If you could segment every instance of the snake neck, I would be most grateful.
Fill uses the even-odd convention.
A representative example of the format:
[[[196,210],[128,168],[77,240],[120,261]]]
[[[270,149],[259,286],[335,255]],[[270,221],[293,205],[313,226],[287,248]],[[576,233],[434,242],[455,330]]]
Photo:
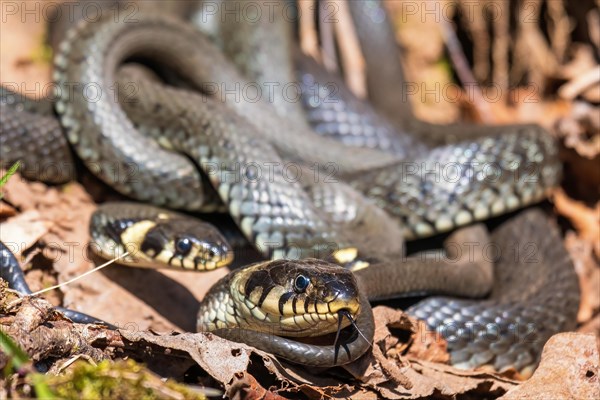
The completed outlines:
[[[239,318],[236,305],[230,295],[229,286],[231,279],[229,274],[211,287],[200,304],[197,320],[197,332],[211,332],[219,329],[235,327],[238,323]]]

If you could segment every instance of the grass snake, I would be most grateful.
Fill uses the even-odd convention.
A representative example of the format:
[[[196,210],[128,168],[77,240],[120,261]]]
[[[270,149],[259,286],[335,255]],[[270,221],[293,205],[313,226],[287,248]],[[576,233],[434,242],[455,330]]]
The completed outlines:
[[[334,248],[356,247],[379,264],[354,273],[358,278],[354,308],[345,305],[338,310],[362,310],[354,320],[368,340],[374,327],[366,297],[386,297],[396,290],[389,286],[394,282],[413,291],[469,296],[486,295],[487,287],[472,285],[458,267],[455,287],[447,285],[452,272],[437,278],[440,266],[457,267],[445,259],[422,257],[401,260],[374,250],[373,242],[400,242],[380,226],[400,223],[400,231],[406,238],[425,237],[507,212],[541,200],[546,189],[557,184],[561,170],[553,140],[538,126],[476,127],[428,127],[417,121],[401,126],[395,117],[406,114],[373,98],[377,110],[345,93],[334,113],[343,122],[362,121],[354,131],[340,123],[328,131],[317,124],[333,112],[318,108],[312,117],[315,133],[291,105],[277,106],[264,101],[227,101],[227,87],[264,86],[266,82],[253,74],[266,68],[246,68],[243,74],[234,66],[249,60],[242,56],[229,61],[224,53],[244,54],[234,43],[251,43],[245,47],[250,54],[268,54],[265,47],[279,36],[251,26],[222,27],[229,48],[219,49],[193,27],[171,17],[149,13],[136,16],[137,22],[103,18],[96,22],[83,21],[67,33],[55,57],[56,109],[61,125],[52,119],[52,106],[36,104],[4,88],[2,94],[2,161],[14,156],[27,161],[55,157],[60,161],[69,151],[55,149],[64,130],[73,149],[90,170],[123,194],[138,200],[176,209],[206,212],[226,208],[243,233],[266,257],[275,259],[325,256]],[[552,333],[572,327],[578,299],[577,282],[557,231],[539,213],[529,212],[493,232],[492,239],[502,250],[495,266],[495,279],[490,299],[482,301],[430,298],[409,310],[447,337],[453,364],[470,367],[488,364],[500,369],[511,365],[522,369],[536,364],[542,342]],[[270,336],[266,345],[263,334],[226,325],[210,327],[225,336],[261,341],[273,352],[297,362],[324,365],[347,362],[365,352],[369,342],[356,333],[349,343],[361,349],[338,353],[332,346],[306,347],[312,345]],[[325,262],[305,261],[274,261],[248,267],[245,277],[273,267],[287,285],[299,275],[290,265],[312,272],[311,265]],[[541,260],[529,264],[520,256],[509,258],[509,251],[529,244],[537,244]],[[206,299],[227,295],[236,271],[215,286]],[[329,132],[375,135],[379,140],[339,141]],[[257,295],[273,307],[275,299],[268,296],[266,283],[262,281],[258,295],[245,286],[245,300]],[[301,82],[327,75],[305,62]],[[384,210],[356,223],[356,210],[374,206]],[[510,333],[522,326],[535,327],[536,340]],[[267,27],[285,35],[286,25],[276,18]],[[336,174],[331,186],[305,171],[327,176],[333,170]],[[356,234],[362,229],[373,232],[377,240],[365,241]],[[297,166],[303,177],[289,180],[289,165]],[[113,230],[113,241],[137,222]],[[14,262],[3,252],[3,264],[14,270]],[[363,15],[351,6],[358,27]],[[352,277],[349,271],[338,269],[333,274]],[[524,278],[511,285],[517,271]],[[145,238],[152,227],[142,224]],[[269,180],[256,175],[269,170]],[[205,327],[201,310],[198,328]],[[448,166],[451,178],[441,173]],[[281,300],[286,291],[275,291]],[[361,41],[370,39],[359,31]],[[146,69],[125,62],[150,66]],[[305,298],[296,305],[310,304]],[[225,251],[222,244],[214,254]],[[198,269],[199,261],[188,264]],[[253,61],[265,63],[265,56]],[[495,333],[498,341],[488,340]],[[28,133],[36,140],[24,139]],[[354,283],[344,289],[353,291]]]

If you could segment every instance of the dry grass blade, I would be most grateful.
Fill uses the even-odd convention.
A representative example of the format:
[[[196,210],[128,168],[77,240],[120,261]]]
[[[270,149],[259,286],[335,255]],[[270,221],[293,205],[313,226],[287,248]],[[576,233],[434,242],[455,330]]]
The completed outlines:
[[[119,256],[95,268],[77,276],[67,281],[38,291],[31,294],[33,296],[41,294],[70,284],[90,274],[100,270],[108,266],[125,257],[131,253],[125,252]]]

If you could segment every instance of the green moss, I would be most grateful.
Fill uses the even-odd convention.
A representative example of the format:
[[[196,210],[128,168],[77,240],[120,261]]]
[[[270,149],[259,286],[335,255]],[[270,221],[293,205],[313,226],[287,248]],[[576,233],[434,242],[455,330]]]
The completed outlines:
[[[68,399],[149,399],[207,399],[204,394],[189,387],[172,381],[165,382],[158,376],[149,371],[142,365],[132,360],[125,361],[121,360],[115,361],[105,360],[95,365],[84,360],[80,360],[67,367],[60,375],[41,374],[36,372],[27,355],[13,341],[9,336],[0,330],[0,352],[4,353],[4,364],[0,372],[0,385],[23,396],[31,396],[32,391],[38,398],[51,399],[55,398]],[[6,292],[6,283],[0,278],[0,309],[5,305],[6,301],[14,296]],[[11,384],[15,379],[19,382],[15,385]]]
[[[165,383],[158,377],[149,372],[142,366],[132,360],[114,362],[106,360],[94,365],[84,361],[79,361],[70,366],[65,373],[58,376],[49,376],[48,381],[50,386],[58,396],[67,399],[102,399],[106,398],[115,399],[128,399],[132,398],[146,400],[178,397],[188,399],[205,399],[206,397],[202,394],[195,392],[183,385],[172,382]]]

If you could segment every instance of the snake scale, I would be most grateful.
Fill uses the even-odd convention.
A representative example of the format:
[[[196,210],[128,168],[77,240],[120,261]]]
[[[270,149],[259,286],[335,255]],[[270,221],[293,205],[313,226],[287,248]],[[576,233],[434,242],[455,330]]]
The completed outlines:
[[[51,156],[61,160],[69,151],[56,149],[64,131],[76,154],[93,173],[122,193],[141,201],[176,209],[208,212],[225,208],[244,234],[267,258],[289,260],[259,263],[234,272],[212,288],[199,313],[198,328],[262,347],[292,361],[312,365],[328,366],[348,362],[365,353],[374,329],[367,298],[386,298],[400,290],[466,296],[484,296],[490,288],[480,284],[494,279],[488,300],[461,300],[434,296],[409,309],[448,339],[453,364],[465,367],[485,365],[523,369],[536,365],[542,344],[552,333],[572,328],[578,302],[578,284],[557,230],[538,212],[526,212],[492,232],[491,241],[500,249],[493,272],[476,279],[471,265],[434,257],[400,258],[397,253],[381,254],[374,242],[397,243],[406,238],[426,237],[525,206],[543,199],[545,190],[557,184],[561,172],[555,143],[540,127],[525,124],[501,127],[430,126],[415,119],[403,104],[389,105],[399,93],[382,88],[381,77],[395,72],[381,71],[381,48],[369,42],[376,39],[389,47],[388,25],[368,23],[379,2],[349,2],[368,61],[368,76],[374,108],[349,94],[341,82],[301,56],[294,57],[301,69],[299,89],[327,79],[342,87],[332,109],[304,94],[303,100],[313,132],[298,104],[288,104],[276,95],[274,101],[229,99],[232,88],[266,88],[272,76],[294,82],[288,30],[282,17],[260,24],[224,23],[217,30],[225,45],[220,49],[195,28],[167,15],[141,13],[132,21],[106,16],[96,21],[83,21],[68,31],[55,57],[56,104],[60,125],[52,117],[51,106],[37,104],[4,88],[2,92],[2,160],[24,159],[26,167]],[[200,270],[201,260],[222,255],[226,245],[199,254],[199,241],[163,238],[158,242],[149,218],[127,218],[112,231],[112,248],[129,231],[142,236],[140,248],[152,258],[159,254],[170,262],[185,249],[179,263]],[[298,336],[285,327],[287,319],[304,333],[312,331],[302,320],[333,322],[332,328],[318,327],[319,333],[335,332],[349,325],[359,328],[342,346],[316,346],[281,336]],[[324,257],[334,249],[354,248],[377,264],[353,273],[307,257]],[[8,267],[13,271],[15,261],[3,252],[3,278]],[[322,283],[347,282],[335,291],[324,290]],[[269,321],[267,332],[256,332],[257,320]],[[378,209],[357,222],[357,210]],[[533,242],[535,262],[523,256]],[[398,238],[381,226],[398,225]],[[334,182],[328,182],[320,178],[334,171]],[[365,240],[359,232],[372,232],[375,239]],[[322,316],[319,309],[328,304],[327,314]],[[189,262],[187,249],[196,251]],[[457,269],[440,274],[442,267]],[[390,88],[403,81],[397,76]],[[522,278],[512,284],[517,272]],[[171,253],[161,251],[168,244]]]

